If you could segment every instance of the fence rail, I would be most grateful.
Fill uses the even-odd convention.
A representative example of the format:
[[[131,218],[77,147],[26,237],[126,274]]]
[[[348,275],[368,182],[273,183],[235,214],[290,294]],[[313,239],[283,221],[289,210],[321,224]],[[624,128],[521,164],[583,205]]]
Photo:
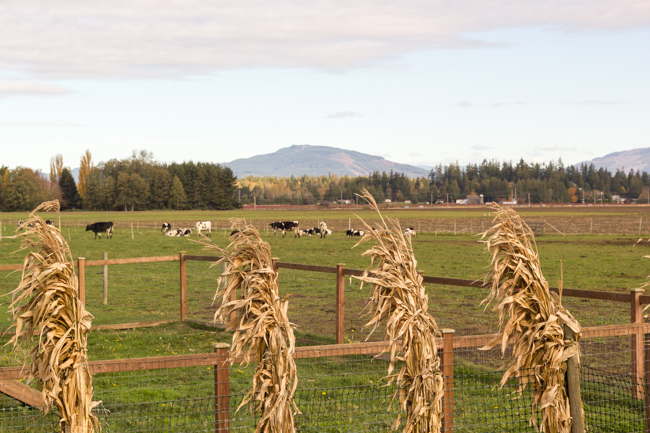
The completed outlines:
[[[226,432],[232,430],[230,425],[232,408],[228,402],[237,400],[238,396],[231,388],[230,371],[228,361],[228,344],[216,343],[214,353],[94,361],[89,362],[90,372],[94,375],[112,375],[153,370],[186,369],[196,367],[206,367],[214,369],[214,432]],[[443,399],[444,419],[443,431],[448,432],[454,431],[454,421],[457,415],[465,415],[463,405],[454,396],[456,375],[459,381],[459,392],[465,392],[462,380],[466,380],[465,373],[454,371],[454,367],[462,367],[463,363],[457,364],[454,359],[454,351],[480,347],[496,335],[478,335],[455,337],[453,330],[442,330],[443,337],[437,339],[446,391]],[[386,342],[363,343],[297,347],[293,358],[306,360],[322,358],[336,359],[347,356],[376,355],[383,353],[388,347]],[[38,392],[18,381],[27,375],[22,367],[0,367],[0,392],[17,399],[37,409],[42,409],[43,405]],[[643,362],[650,363],[650,324],[631,324],[625,325],[583,328],[583,340],[630,335],[645,335],[646,342],[643,352]],[[634,399],[641,401],[643,413],[644,429],[631,431],[650,431],[650,371],[637,381],[633,377],[626,392]],[[613,380],[613,376],[608,379],[607,374],[590,368],[589,374],[598,373],[604,382]],[[589,383],[589,379],[583,377],[583,381]],[[235,359],[236,364],[244,359]],[[611,394],[608,398],[619,398]],[[490,406],[485,410],[493,410]],[[591,416],[586,409],[585,414]],[[257,361],[251,358],[252,363]]]
[[[178,296],[178,311],[177,319],[167,311],[155,320],[145,320],[122,323],[103,323],[93,326],[92,330],[111,329],[124,329],[156,326],[176,321],[188,321],[187,261],[210,262],[218,260],[220,256],[190,255],[181,252],[177,255],[99,260],[87,260],[80,258],[74,262],[78,269],[79,289],[81,299],[86,302],[87,267],[103,267],[104,279],[104,299],[108,299],[107,276],[106,278],[107,266],[133,265],[150,263],[179,262],[178,295],[171,294],[172,286],[167,288],[166,296]],[[274,269],[281,274],[283,269],[295,271],[322,274],[333,274],[332,282],[336,290],[331,294],[337,296],[333,306],[336,315],[334,332],[336,344],[344,343],[345,321],[345,276],[360,276],[365,271],[347,268],[342,264],[335,266],[325,266],[283,262],[276,258],[272,261]],[[644,295],[643,290],[633,289],[628,294],[589,290],[580,290],[564,288],[562,297],[570,297],[630,304],[630,324],[637,324],[643,321],[642,313],[643,305],[650,303],[650,296]],[[632,374],[640,381],[648,369],[644,367],[643,348],[644,344],[642,332],[625,333],[631,328],[614,327],[615,332],[623,333],[618,335],[630,335],[630,357]],[[424,283],[462,287],[487,288],[483,281],[423,275]],[[22,265],[0,265],[0,271],[10,271],[20,269]],[[456,337],[457,341],[464,341],[465,337]],[[192,291],[188,297],[195,296]],[[557,293],[557,288],[550,288]],[[149,284],[145,281],[139,284]]]

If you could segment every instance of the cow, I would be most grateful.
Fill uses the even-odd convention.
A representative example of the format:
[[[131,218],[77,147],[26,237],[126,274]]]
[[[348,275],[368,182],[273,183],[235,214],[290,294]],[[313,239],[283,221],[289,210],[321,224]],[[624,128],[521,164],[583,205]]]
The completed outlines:
[[[357,230],[351,229],[346,231],[346,236],[351,236],[349,237],[356,236],[361,236],[361,237],[365,235],[365,232],[361,230]]]
[[[32,228],[34,227],[34,224],[32,223],[25,225],[25,222],[23,220],[19,220],[18,223],[18,227],[21,228],[26,229],[27,227]]]
[[[95,240],[98,234],[101,240],[101,233],[106,232],[107,234],[107,238],[112,238],[113,230],[114,229],[113,222],[98,222],[86,226],[86,231],[92,231],[95,235]]]
[[[300,237],[299,230],[299,221],[288,221],[280,222],[282,221],[277,221],[270,224],[274,231],[274,236],[277,230],[281,230],[284,239],[287,230],[294,230],[295,236]]]
[[[171,224],[169,223],[164,223],[162,224],[161,233],[166,233],[171,230]]]
[[[52,225],[52,226],[56,223],[52,220],[47,220],[45,221],[46,225]]]
[[[405,236],[409,236],[416,237],[417,235],[417,233],[413,227],[409,227],[405,230],[404,234]]]
[[[203,222],[196,222],[195,224],[195,228],[197,232],[197,237],[200,237],[201,233],[201,231],[207,231],[207,236],[211,238],[211,223],[210,221],[207,221]]]
[[[182,236],[183,232],[184,234],[184,229],[178,228],[177,229],[173,229],[168,231],[165,235],[171,237],[177,237]]]
[[[325,238],[329,231],[327,228],[327,224],[325,222],[321,221],[319,224],[319,233],[321,238]]]
[[[236,234],[241,232],[241,230],[237,229],[235,229],[231,231],[230,236],[232,236]]]
[[[181,236],[185,237],[189,237],[191,235],[192,231],[193,230],[188,228],[186,229],[182,229],[181,228],[182,232]]]

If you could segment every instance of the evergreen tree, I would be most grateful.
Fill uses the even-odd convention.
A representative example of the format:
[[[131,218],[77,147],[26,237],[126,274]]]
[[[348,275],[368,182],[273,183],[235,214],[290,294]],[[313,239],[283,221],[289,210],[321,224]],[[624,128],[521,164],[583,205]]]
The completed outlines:
[[[169,207],[173,209],[183,209],[185,206],[187,200],[183,186],[178,176],[174,176],[172,183],[171,189],[169,195]]]
[[[68,168],[62,168],[61,175],[59,181],[59,185],[61,192],[62,198],[61,207],[63,210],[68,209],[75,208],[78,206],[79,196],[75,182],[73,176]]]

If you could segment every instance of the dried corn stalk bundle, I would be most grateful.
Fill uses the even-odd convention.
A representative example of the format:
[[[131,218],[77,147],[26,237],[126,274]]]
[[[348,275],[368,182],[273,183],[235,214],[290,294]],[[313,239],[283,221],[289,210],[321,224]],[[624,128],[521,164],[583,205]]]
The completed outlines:
[[[481,235],[487,249],[492,255],[491,269],[484,279],[486,283],[491,282],[491,292],[483,302],[499,302],[493,309],[499,313],[499,335],[487,345],[484,350],[500,345],[504,354],[509,342],[513,344],[512,353],[504,366],[506,370],[501,381],[501,387],[512,377],[517,378],[519,394],[529,385],[534,395],[530,422],[537,427],[536,408],[541,409],[542,419],[540,429],[546,433],[571,432],[571,420],[569,402],[565,385],[566,360],[579,353],[580,324],[561,304],[561,296],[551,293],[547,282],[543,275],[533,234],[531,230],[513,209],[495,206],[496,213],[493,226]],[[564,324],[576,333],[576,341],[564,340]]]
[[[388,385],[396,381],[399,387],[393,396],[393,401],[398,395],[401,410],[391,429],[397,429],[401,421],[402,411],[406,413],[406,425],[402,432],[439,432],[442,426],[444,385],[435,338],[440,335],[436,322],[428,312],[428,300],[423,283],[423,278],[418,273],[410,237],[405,237],[398,221],[392,219],[384,220],[373,197],[364,189],[361,197],[371,204],[381,218],[381,227],[374,229],[357,216],[365,227],[366,234],[355,246],[368,241],[375,241],[375,245],[362,254],[371,256],[371,264],[359,278],[362,288],[364,283],[372,284],[371,294],[366,307],[373,316],[364,327],[371,327],[371,334],[386,319],[386,337],[389,343],[390,361],[388,372]],[[404,361],[403,366],[397,374],[392,374],[397,361]]]
[[[16,331],[8,343],[16,347],[30,342],[36,337],[37,344],[28,355],[24,363],[28,364],[27,381],[37,380],[47,411],[55,404],[61,418],[60,426],[63,433],[90,433],[99,428],[98,420],[90,411],[102,402],[92,402],[93,389],[92,378],[88,369],[87,338],[93,316],[85,310],[78,296],[78,284],[69,247],[58,229],[48,225],[35,213],[39,211],[59,211],[59,201],[44,202],[34,210],[22,226],[26,231],[18,235],[24,238],[20,250],[30,250],[24,261],[20,285],[12,293],[11,311]]]
[[[234,331],[230,353],[230,364],[242,354],[245,363],[250,362],[252,354],[256,353],[258,362],[253,379],[253,386],[244,398],[238,409],[248,404],[252,412],[261,413],[255,432],[268,433],[295,432],[294,413],[300,413],[292,399],[298,383],[296,366],[293,357],[295,349],[294,325],[290,323],[287,315],[288,301],[280,299],[277,273],[273,271],[270,245],[260,239],[259,232],[251,225],[247,225],[245,220],[233,218],[231,222],[232,229],[236,231],[226,251],[205,239],[201,242],[207,249],[220,252],[224,257],[216,263],[227,262],[226,270],[218,279],[219,287],[215,299],[222,299],[214,317],[227,323],[227,329]],[[230,302],[232,292],[240,289],[241,297]],[[228,321],[233,312],[236,319]]]

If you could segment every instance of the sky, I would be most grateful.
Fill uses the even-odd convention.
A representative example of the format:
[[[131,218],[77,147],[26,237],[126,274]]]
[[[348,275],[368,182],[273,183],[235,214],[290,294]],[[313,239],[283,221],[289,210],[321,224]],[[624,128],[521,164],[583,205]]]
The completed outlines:
[[[560,159],[569,165],[617,151],[650,146],[650,1],[563,0],[473,0],[295,1],[113,0],[109,2],[65,0],[56,1],[25,0],[0,3],[0,166],[25,166],[49,172],[50,157],[62,153],[65,166],[78,167],[82,153],[89,148],[95,162],[128,157],[134,150],[147,149],[161,162],[204,161],[220,163],[274,151],[295,144],[334,146],[385,157],[396,162],[424,166],[457,162],[464,164],[488,159],[541,162]]]

